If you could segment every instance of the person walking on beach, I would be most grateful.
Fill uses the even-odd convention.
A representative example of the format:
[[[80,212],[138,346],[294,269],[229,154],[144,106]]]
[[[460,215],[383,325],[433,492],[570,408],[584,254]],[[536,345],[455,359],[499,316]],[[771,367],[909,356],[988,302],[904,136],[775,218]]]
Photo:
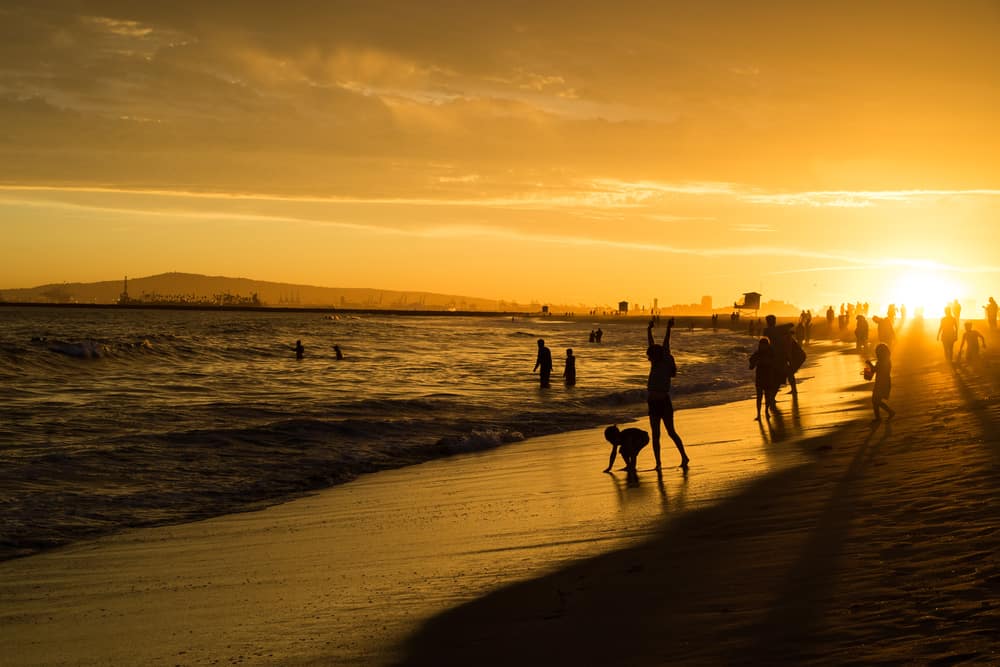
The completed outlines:
[[[953,351],[954,345],[958,337],[957,320],[953,317],[951,306],[945,308],[945,315],[941,318],[936,340],[940,340],[942,344],[946,361],[950,364],[953,363]]]
[[[574,386],[576,383],[576,358],[571,348],[566,350],[566,357],[564,371],[563,375],[566,386]]]
[[[967,321],[964,325],[965,330],[960,345],[958,353],[958,359],[961,359],[963,349],[966,349],[966,363],[970,364],[974,364],[979,361],[980,343],[985,350],[986,346],[985,339],[982,334],[973,329],[973,323]]]
[[[604,434],[607,441],[613,445],[608,465],[603,472],[610,472],[612,468],[619,450],[626,465],[625,469],[629,478],[637,478],[637,472],[636,463],[638,454],[650,441],[649,435],[644,431],[638,428],[628,428],[620,431],[616,424],[606,428]]]
[[[876,361],[874,365],[870,360],[866,361],[866,366],[864,377],[869,380],[874,379],[874,384],[872,394],[872,403],[874,414],[874,423],[881,422],[880,410],[884,409],[888,414],[888,418],[892,419],[896,413],[886,402],[889,397],[891,388],[891,354],[890,349],[885,343],[881,343],[876,346]]]
[[[864,315],[858,314],[856,317],[856,327],[855,331],[856,345],[856,350],[867,353],[869,348],[869,326],[867,320]]]
[[[653,330],[655,320],[650,319],[647,329],[647,357],[650,363],[650,369],[647,384],[647,398],[654,456],[657,470],[661,470],[660,441],[660,423],[663,422],[668,435],[673,441],[681,457],[680,467],[686,468],[690,460],[685,451],[683,443],[674,426],[674,412],[670,396],[671,378],[676,375],[676,364],[670,352],[670,335],[675,322],[671,317],[667,323],[666,331],[662,345],[654,343]]]
[[[766,326],[763,332],[770,342],[774,358],[774,363],[773,367],[776,386],[780,387],[783,383],[788,382],[792,394],[797,396],[797,388],[794,373],[805,360],[804,352],[794,339],[792,332],[794,326],[790,323],[786,323],[780,326],[776,325],[776,315],[766,315]],[[796,358],[794,364],[792,359],[793,347]],[[777,405],[771,405],[773,410]]]
[[[548,388],[550,385],[550,377],[553,366],[551,351],[545,345],[544,339],[538,339],[537,343],[538,347],[538,352],[533,372],[540,371],[540,388]]]
[[[778,389],[774,367],[774,355],[769,340],[765,337],[761,337],[758,343],[758,349],[749,357],[749,368],[755,370],[756,408],[756,422],[761,420],[761,405],[763,399],[765,408],[765,417],[770,418],[770,410],[775,404],[775,399]]]
[[[880,343],[884,343],[891,347],[894,341],[895,336],[894,327],[894,314],[895,306],[890,306],[890,310],[886,317],[873,316],[872,319],[877,325],[877,335]]]
[[[997,329],[997,319],[998,311],[1000,308],[994,298],[991,296],[988,301],[988,304],[984,308],[989,328],[992,332]]]

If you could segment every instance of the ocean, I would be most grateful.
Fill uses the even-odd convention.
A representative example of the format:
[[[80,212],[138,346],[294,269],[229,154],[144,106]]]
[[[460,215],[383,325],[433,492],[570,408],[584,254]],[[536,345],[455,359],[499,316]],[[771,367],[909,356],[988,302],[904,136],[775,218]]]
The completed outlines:
[[[646,320],[639,318],[539,317],[365,314],[297,312],[37,308],[4,307],[0,317],[0,559],[10,558],[133,527],[182,522],[257,508],[382,470],[499,446],[512,447],[532,436],[632,421],[645,415]],[[751,398],[754,377],[746,362],[755,342],[743,331],[680,328],[675,328],[671,344],[679,369],[672,392],[677,410]],[[551,389],[540,390],[534,367],[538,338],[545,338],[555,363]],[[577,386],[566,387],[560,379],[567,347],[577,356]],[[601,344],[588,342],[589,332],[599,326],[605,331]],[[595,458],[607,456],[607,444],[595,437]],[[305,347],[304,359],[296,360],[293,348],[298,339]],[[337,361],[333,345],[342,348],[345,358]]]

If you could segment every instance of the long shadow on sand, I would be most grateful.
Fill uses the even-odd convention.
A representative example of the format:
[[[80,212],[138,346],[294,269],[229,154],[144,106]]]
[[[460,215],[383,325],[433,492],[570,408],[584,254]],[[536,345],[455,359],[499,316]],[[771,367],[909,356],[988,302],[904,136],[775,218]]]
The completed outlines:
[[[433,618],[399,648],[404,665],[623,664],[627,665],[829,663],[833,647],[839,656],[865,660],[844,637],[817,641],[825,620],[843,600],[837,600],[840,571],[851,566],[844,552],[852,522],[865,510],[854,505],[863,476],[877,486],[881,480],[871,467],[889,443],[900,446],[892,425],[853,421],[822,437],[783,443],[812,453],[812,462],[756,480],[737,495],[714,506],[681,515],[664,526],[662,533],[642,545],[574,563],[540,578],[512,585]],[[997,431],[990,414],[983,414],[982,432],[996,440]],[[907,381],[914,395],[921,391],[916,374]]]
[[[575,563],[546,576],[507,587],[433,618],[401,647],[404,665],[513,664],[607,664],[660,665],[678,661],[721,660],[725,663],[767,662],[776,657],[808,656],[808,637],[821,620],[849,518],[850,487],[891,432],[870,430],[866,424],[854,422],[819,438],[782,444],[802,447],[815,455],[814,463],[770,475],[749,485],[742,493],[720,504],[678,517],[646,544]],[[831,489],[828,474],[812,475],[808,470],[821,464],[838,466],[837,483]],[[835,452],[838,442],[865,440],[852,454]]]

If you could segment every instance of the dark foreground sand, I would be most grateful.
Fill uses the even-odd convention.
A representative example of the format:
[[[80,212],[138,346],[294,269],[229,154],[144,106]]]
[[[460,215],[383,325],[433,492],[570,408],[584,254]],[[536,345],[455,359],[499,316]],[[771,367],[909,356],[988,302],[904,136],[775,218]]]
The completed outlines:
[[[1000,378],[986,369],[950,371],[931,342],[904,339],[896,353],[892,403],[901,413],[896,421],[869,427],[868,385],[862,383],[857,355],[833,351],[807,372],[797,406],[784,394],[780,421],[758,428],[749,402],[679,413],[678,428],[690,445],[692,469],[651,473],[648,449],[640,457],[640,484],[628,485],[622,473],[602,475],[608,452],[598,429],[542,438],[487,452],[374,475],[312,497],[260,511],[178,526],[137,531],[0,564],[0,664],[578,664],[946,664],[999,662],[997,456],[1000,445]],[[677,459],[671,446],[664,461]]]
[[[814,458],[812,463],[768,475],[717,505],[686,514],[669,523],[650,542],[577,563],[554,574],[499,591],[433,619],[407,644],[406,664],[774,664],[1000,664],[1000,515],[997,511],[1000,395],[996,370],[947,367],[934,341],[909,335],[896,350],[892,403],[899,411],[898,419],[873,426],[861,418],[830,434],[801,444]]]

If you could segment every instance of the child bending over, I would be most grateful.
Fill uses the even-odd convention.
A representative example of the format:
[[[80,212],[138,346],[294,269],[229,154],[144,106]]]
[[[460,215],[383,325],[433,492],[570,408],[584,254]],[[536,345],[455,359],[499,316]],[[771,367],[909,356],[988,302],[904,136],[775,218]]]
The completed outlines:
[[[629,476],[635,476],[637,455],[650,441],[650,437],[644,430],[637,428],[628,428],[620,431],[616,424],[605,429],[605,438],[612,445],[612,449],[608,466],[603,472],[611,471],[619,449],[626,465],[625,469]]]

